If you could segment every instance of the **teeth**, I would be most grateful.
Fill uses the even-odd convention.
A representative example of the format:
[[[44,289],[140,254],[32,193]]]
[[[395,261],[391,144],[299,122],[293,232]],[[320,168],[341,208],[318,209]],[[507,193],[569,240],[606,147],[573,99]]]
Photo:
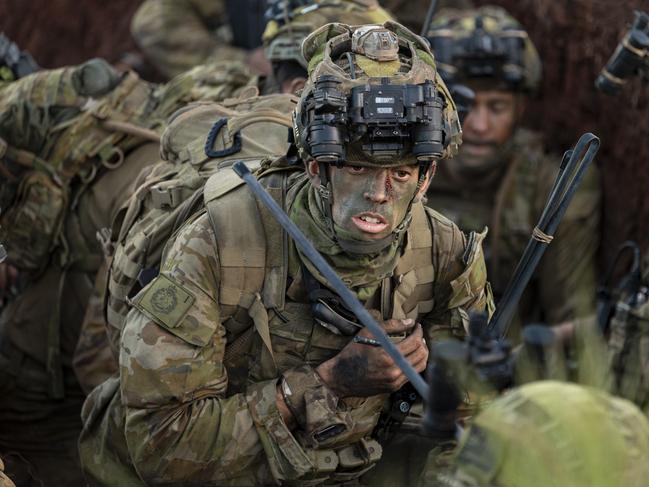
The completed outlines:
[[[379,219],[373,217],[367,216],[362,216],[361,219],[367,222],[372,224],[376,224],[380,223]]]

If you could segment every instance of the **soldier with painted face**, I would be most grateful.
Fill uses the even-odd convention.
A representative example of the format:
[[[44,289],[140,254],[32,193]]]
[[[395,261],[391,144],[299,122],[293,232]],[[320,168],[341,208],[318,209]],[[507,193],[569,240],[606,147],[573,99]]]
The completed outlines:
[[[290,485],[353,484],[381,458],[381,447],[373,434],[388,394],[403,386],[407,379],[381,349],[366,344],[369,332],[360,329],[320,274],[227,166],[210,178],[203,192],[206,208],[190,219],[167,244],[159,275],[133,299],[120,342],[120,374],[93,391],[83,408],[84,430],[79,445],[88,482],[93,485],[196,484],[241,485]],[[303,49],[311,71],[294,116],[294,148],[283,158],[247,162],[257,168],[257,177],[365,305],[372,310],[412,365],[421,372],[427,364],[428,344],[441,335],[463,335],[468,310],[482,310],[490,301],[479,237],[468,240],[453,223],[421,203],[437,159],[451,156],[460,140],[456,108],[437,72],[427,42],[397,24],[352,28],[341,23],[324,26],[306,39]]]
[[[475,91],[475,100],[463,124],[463,144],[454,163],[441,166],[427,194],[429,206],[446,214],[465,230],[475,230],[489,224],[490,233],[486,243],[486,258],[495,297],[502,295],[538,219],[558,169],[560,158],[546,156],[540,135],[519,126],[527,97],[537,89],[541,74],[541,64],[535,48],[520,24],[499,7],[483,7],[476,10],[444,10],[436,17],[428,36],[441,74],[448,83],[464,83]],[[517,320],[556,323],[590,313],[594,308],[596,273],[595,257],[599,240],[600,193],[597,170],[593,167],[587,174],[560,226],[554,242],[550,245],[520,306]]]

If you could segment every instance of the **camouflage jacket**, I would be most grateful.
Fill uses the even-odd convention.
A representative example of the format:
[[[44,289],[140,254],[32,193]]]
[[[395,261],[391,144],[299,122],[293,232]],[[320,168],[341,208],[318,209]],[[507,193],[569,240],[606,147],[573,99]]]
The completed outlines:
[[[255,201],[245,187],[229,191],[211,207],[208,196],[208,214],[202,213],[190,220],[168,244],[159,276],[133,299],[134,308],[128,316],[120,343],[120,374],[93,391],[83,408],[84,428],[80,443],[83,467],[91,484],[139,485],[143,484],[240,486],[285,483],[292,485],[340,484],[360,476],[380,458],[382,448],[371,436],[387,396],[339,399],[323,385],[305,399],[305,420],[292,432],[282,420],[276,405],[278,377],[290,375],[299,383],[318,382],[314,368],[340,351],[351,337],[338,335],[315,323],[301,277],[299,260],[290,242],[284,255],[281,234],[268,229],[270,217],[267,213],[246,214],[242,207]],[[479,238],[471,246],[456,226],[442,216],[418,204],[413,207],[413,223],[408,231],[408,244],[386,294],[380,291],[366,305],[379,309],[378,301],[394,302],[392,317],[416,317],[423,324],[429,344],[444,334],[463,335],[467,310],[483,309],[490,299]],[[252,294],[248,312],[255,325],[246,322],[233,306],[247,296],[240,291],[246,279],[263,279],[264,292]],[[214,231],[215,220],[231,220],[234,214],[238,230],[225,234]],[[264,249],[255,244],[256,222],[264,227],[268,268],[263,262]],[[317,434],[334,424],[345,424],[343,431],[326,438]],[[285,267],[291,276],[278,286],[272,276],[281,276]],[[288,179],[287,203],[299,177]],[[210,182],[227,179],[227,175],[217,174],[209,180],[205,194],[209,195]],[[281,296],[268,296],[266,285],[281,290]],[[278,267],[274,257],[287,256],[287,265]]]
[[[509,151],[511,158],[502,166],[504,172],[490,184],[454,181],[444,165],[440,166],[428,192],[428,205],[445,214],[464,230],[478,230],[489,224],[490,232],[486,242],[485,252],[490,279],[496,298],[502,294],[521,256],[541,213],[558,169],[559,159],[546,156],[538,135],[520,128],[514,135]],[[596,271],[596,256],[599,240],[600,203],[599,174],[594,166],[587,173],[560,225],[554,240],[545,253],[519,309],[518,321],[541,321],[556,323],[592,313],[595,305]],[[452,159],[443,163],[453,165]]]
[[[211,60],[226,61],[245,61],[246,51],[229,45],[233,34],[227,24],[226,0],[145,0],[132,18],[131,32],[136,42],[150,61],[161,73],[170,78]]]

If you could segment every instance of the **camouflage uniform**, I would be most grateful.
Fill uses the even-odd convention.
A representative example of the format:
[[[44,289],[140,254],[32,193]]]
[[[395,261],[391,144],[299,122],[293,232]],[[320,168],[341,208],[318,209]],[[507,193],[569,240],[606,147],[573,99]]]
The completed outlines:
[[[104,316],[96,310],[102,283],[95,281],[105,253],[95,237],[98,231],[111,226],[112,217],[128,197],[140,170],[159,159],[159,132],[168,114],[197,96],[213,93],[204,77],[183,76],[161,87],[140,80],[134,73],[117,74],[102,61],[90,61],[80,67],[40,72],[4,86],[1,95],[3,105],[0,136],[9,144],[4,148],[3,169],[15,173],[16,182],[0,188],[3,206],[1,234],[10,256],[7,262],[20,269],[23,283],[18,293],[4,308],[0,320],[0,426],[0,447],[11,476],[21,468],[32,471],[14,475],[19,485],[29,485],[28,475],[53,485],[77,485],[83,482],[77,463],[76,443],[81,426],[79,412],[85,396],[79,382],[87,391],[117,369],[111,360],[104,333],[83,332],[81,343],[77,343],[84,314],[89,327],[103,331]]]
[[[509,140],[503,144],[489,163],[491,168],[478,180],[470,180],[442,164],[428,191],[428,205],[450,216],[465,231],[490,226],[490,236],[486,242],[485,253],[495,297],[501,296],[509,280],[538,220],[558,170],[560,158],[545,153],[540,135],[521,128],[515,128]],[[438,47],[440,71],[448,82],[469,84],[477,92],[483,90],[506,91],[522,96],[534,92],[540,83],[541,65],[535,48],[518,22],[500,7],[483,7],[476,10],[463,11],[448,9],[437,16],[429,33],[433,48]],[[553,242],[548,248],[522,302],[514,322],[540,322],[555,323],[593,313],[596,279],[596,254],[599,242],[600,192],[598,171],[594,166],[587,173],[559,228]],[[486,35],[498,36],[515,32],[519,43],[511,56],[517,55],[518,65],[507,57],[503,70],[477,75],[471,71],[472,56],[487,59],[490,54],[481,52],[466,55],[452,54],[467,48],[461,44],[479,31],[478,17]],[[502,63],[502,53],[492,54],[495,63]],[[462,160],[464,152],[460,149],[458,159]]]
[[[559,485],[606,487],[615,485],[638,486],[646,485],[649,472],[649,422],[632,403],[592,388],[566,383],[546,381],[531,383],[513,390],[495,401],[476,417],[471,427],[464,434],[452,468],[443,472],[432,470],[426,472],[420,485],[439,487],[497,486],[506,487]]]
[[[524,129],[518,129],[502,153],[502,162],[491,182],[458,180],[444,166],[440,166],[428,192],[428,205],[447,215],[466,231],[480,229],[487,225],[491,228],[486,244],[485,253],[495,297],[502,294],[522,254],[540,215],[558,170],[558,159],[546,155],[538,135]],[[596,278],[596,255],[599,239],[600,194],[598,172],[590,169],[567,211],[553,242],[549,246],[521,303],[516,321],[559,323],[566,320],[590,314],[594,308]]]
[[[203,193],[207,208],[190,219],[167,245],[159,275],[133,299],[120,342],[120,375],[94,390],[83,408],[84,430],[79,444],[86,474],[91,485],[198,484],[233,485],[307,485],[352,483],[381,457],[381,446],[371,436],[386,396],[338,399],[322,382],[314,368],[338,353],[351,339],[315,323],[307,297],[302,266],[308,265],[272,218],[234,174],[225,169],[209,178]],[[411,207],[412,222],[407,230],[406,245],[389,265],[388,278],[380,278],[377,285],[352,287],[370,306],[396,318],[412,317],[420,321],[430,342],[442,334],[462,334],[466,310],[484,308],[488,300],[479,238],[471,246],[453,223],[416,201]],[[311,228],[318,219],[303,211],[304,198],[319,198],[304,173],[282,159],[263,162],[258,177],[302,229]],[[318,46],[351,39],[347,26],[323,27],[304,42],[306,50],[325,59],[314,67],[313,77],[340,70]],[[384,259],[383,251],[373,256],[350,256],[341,251],[329,257],[352,283],[366,275],[376,276]],[[385,25],[400,33],[402,46],[411,46],[420,77],[408,78],[421,82],[435,77],[426,43],[394,24]],[[291,382],[299,428],[291,432],[275,405],[279,376]],[[355,55],[359,66],[394,77],[398,63],[385,64]],[[448,97],[445,115],[453,128],[454,106]],[[313,85],[307,85],[304,96],[312,93]],[[298,142],[302,155],[306,149]]]
[[[247,50],[231,46],[232,34],[227,21],[227,9],[225,0],[146,0],[139,7],[132,20],[131,33],[137,44],[151,62],[161,73],[170,78],[213,60],[232,62],[245,62]]]
[[[55,166],[38,159],[22,180],[15,203],[3,212],[3,238],[9,253],[8,262],[21,270],[22,284],[17,295],[3,308],[0,320],[0,449],[8,471],[19,485],[83,485],[76,444],[81,425],[79,415],[84,396],[74,375],[71,362],[86,304],[93,289],[94,276],[104,256],[94,234],[101,228],[110,224],[110,219],[139,170],[157,155],[157,144],[134,146],[128,163],[111,171],[100,165],[93,180],[87,172],[85,183],[77,179],[69,187],[70,208],[63,210],[58,196],[64,197],[46,176],[48,166],[58,172],[64,185],[66,170],[72,170],[74,156],[66,160],[53,158],[62,165]],[[76,117],[88,99],[73,89],[76,69],[64,69],[40,72],[5,86],[2,95],[3,111],[2,136],[9,144],[2,163],[9,169],[19,158],[25,163],[31,157],[56,156],[56,148],[48,145],[54,139],[50,131],[53,125]],[[74,132],[67,131],[68,137],[74,138]]]

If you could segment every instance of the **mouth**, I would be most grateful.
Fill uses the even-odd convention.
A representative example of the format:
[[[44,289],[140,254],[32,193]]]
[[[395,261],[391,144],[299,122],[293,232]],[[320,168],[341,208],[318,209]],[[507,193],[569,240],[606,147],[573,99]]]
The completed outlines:
[[[389,225],[385,218],[380,214],[368,212],[364,212],[356,215],[351,218],[356,227],[363,232],[373,234],[378,234],[383,232],[388,229]]]

